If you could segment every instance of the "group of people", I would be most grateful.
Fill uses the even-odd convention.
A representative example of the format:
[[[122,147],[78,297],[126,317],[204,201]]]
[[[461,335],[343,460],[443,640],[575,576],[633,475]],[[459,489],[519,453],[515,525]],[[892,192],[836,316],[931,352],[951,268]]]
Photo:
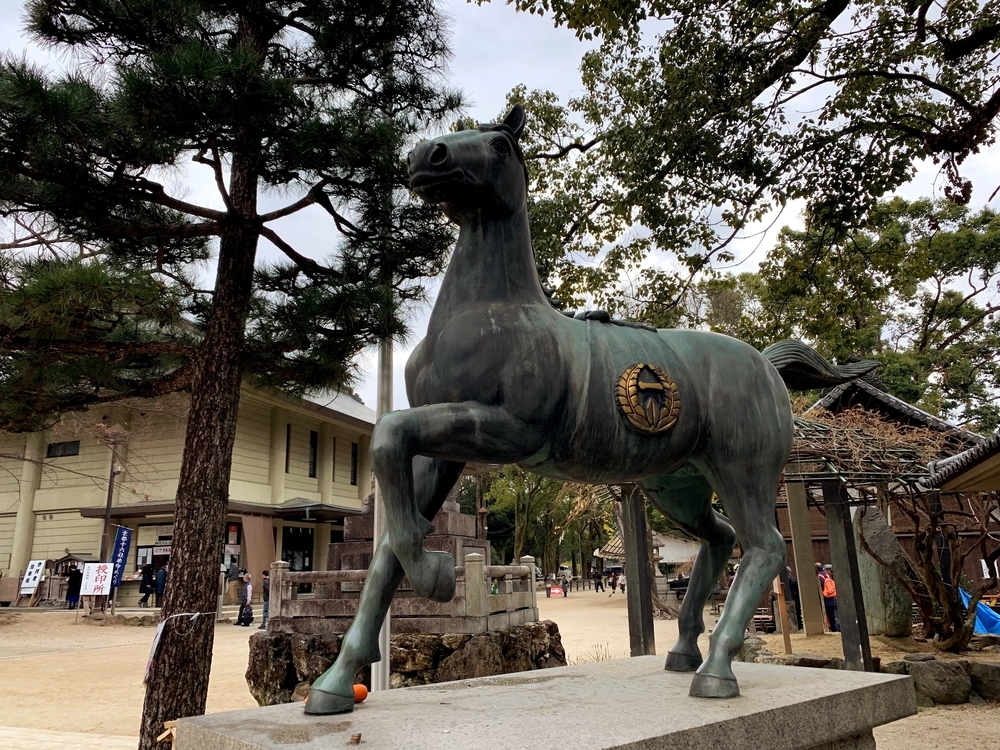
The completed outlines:
[[[620,589],[621,593],[625,594],[625,587],[627,582],[624,569],[620,574],[613,570],[610,575],[605,578],[605,574],[595,569],[591,569],[591,576],[594,583],[595,592],[603,593],[605,590],[605,581],[609,592],[609,597],[615,593],[616,589]]]
[[[245,568],[239,568],[235,556],[232,556],[226,575],[226,581],[230,605],[239,605],[238,620],[233,624],[237,626],[249,627],[254,618],[252,607],[253,587],[251,575]],[[262,575],[262,622],[258,629],[266,629],[266,625],[269,614],[269,605],[270,585],[269,570],[263,570]]]

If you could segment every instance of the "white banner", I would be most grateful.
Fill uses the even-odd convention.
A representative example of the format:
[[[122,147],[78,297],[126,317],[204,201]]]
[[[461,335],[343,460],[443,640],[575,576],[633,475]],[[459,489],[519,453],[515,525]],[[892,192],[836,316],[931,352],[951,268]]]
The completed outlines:
[[[98,563],[85,563],[83,573],[83,579],[81,589],[81,595],[107,595],[111,593],[111,586],[113,567],[112,563],[108,562],[102,562]]]
[[[30,595],[34,593],[42,577],[44,570],[45,560],[31,560],[29,564],[21,583],[20,595]]]

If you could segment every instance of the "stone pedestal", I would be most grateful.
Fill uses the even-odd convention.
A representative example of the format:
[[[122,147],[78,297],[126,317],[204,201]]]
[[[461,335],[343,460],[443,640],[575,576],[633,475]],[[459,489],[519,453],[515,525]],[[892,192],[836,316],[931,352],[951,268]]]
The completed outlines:
[[[875,750],[871,728],[917,713],[911,678],[892,675],[740,663],[733,664],[743,695],[733,700],[698,699],[687,696],[692,675],[663,671],[663,656],[647,656],[374,693],[351,714],[322,717],[305,716],[299,703],[182,719],[177,726],[176,750],[282,750],[292,744],[299,750],[347,746],[352,735],[361,734],[361,743],[372,750],[440,750],[478,748],[509,750],[538,747],[554,750],[602,749],[657,750],[663,748],[718,750],[722,748],[767,748],[771,750]]]

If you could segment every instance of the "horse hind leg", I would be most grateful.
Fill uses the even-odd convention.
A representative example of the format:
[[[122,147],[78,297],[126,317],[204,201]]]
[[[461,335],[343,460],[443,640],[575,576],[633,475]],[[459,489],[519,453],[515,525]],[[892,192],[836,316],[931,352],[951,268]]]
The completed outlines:
[[[745,630],[759,601],[784,564],[786,555],[785,541],[775,525],[774,510],[780,465],[767,466],[764,462],[734,461],[721,467],[706,468],[706,474],[720,498],[744,551],[739,570],[726,602],[725,609],[711,636],[708,657],[698,670],[690,688],[690,695],[696,697],[729,698],[739,696],[739,688],[730,663],[742,646]]]
[[[705,627],[703,612],[705,604],[731,555],[735,542],[735,533],[725,518],[713,510],[711,503],[713,491],[707,480],[701,474],[685,476],[666,475],[642,482],[642,486],[652,502],[665,516],[681,529],[702,542],[693,568],[678,620],[679,637],[668,651],[665,669],[680,672],[694,671],[702,665],[702,655],[697,642]]]

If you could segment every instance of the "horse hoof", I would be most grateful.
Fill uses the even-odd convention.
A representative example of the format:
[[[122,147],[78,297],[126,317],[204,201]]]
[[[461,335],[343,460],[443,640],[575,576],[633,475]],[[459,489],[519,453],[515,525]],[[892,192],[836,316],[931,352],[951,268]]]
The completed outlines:
[[[437,602],[445,603],[453,599],[456,587],[456,574],[453,557],[449,553],[439,552],[426,552],[423,557],[421,566],[427,575],[420,575],[418,580],[411,579],[411,584],[418,595],[423,596]]]
[[[704,674],[696,674],[692,682],[689,692],[690,697],[711,698],[720,698],[725,699],[738,697],[740,693],[736,679],[725,678]]]
[[[668,671],[681,672],[692,672],[697,670],[701,665],[703,661],[701,654],[691,654],[668,652],[664,669]]]
[[[354,707],[355,699],[354,695],[346,696],[339,695],[311,688],[303,708],[306,714],[317,715],[326,715],[352,712]]]

